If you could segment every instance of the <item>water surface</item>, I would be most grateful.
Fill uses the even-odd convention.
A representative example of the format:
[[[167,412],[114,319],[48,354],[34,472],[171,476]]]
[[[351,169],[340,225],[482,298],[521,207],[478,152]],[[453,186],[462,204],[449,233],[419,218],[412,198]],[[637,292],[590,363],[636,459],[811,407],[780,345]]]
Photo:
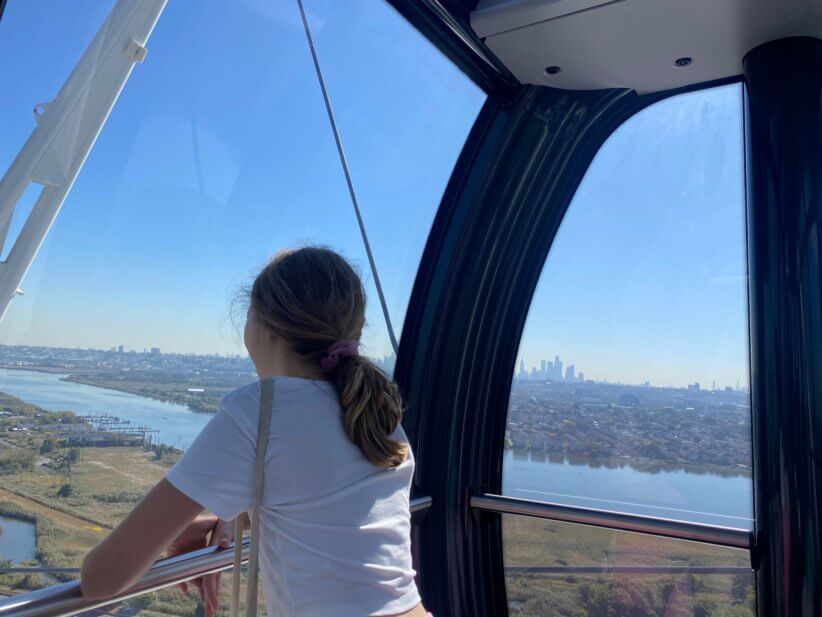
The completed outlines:
[[[742,475],[726,475],[682,469],[651,472],[636,470],[629,465],[595,466],[587,464],[573,464],[567,458],[549,459],[545,455],[525,451],[505,450],[503,466],[503,490],[505,494],[514,497],[651,516],[740,528],[752,528],[753,495],[751,477]]]
[[[156,400],[124,392],[60,380],[64,375],[23,370],[0,369],[0,391],[11,395],[50,411],[72,411],[79,414],[109,414],[131,422],[136,425],[145,425],[161,431],[152,437],[155,442],[186,448],[212,416],[208,414],[194,413],[185,406]]]
[[[0,516],[0,559],[9,560],[15,565],[27,561],[35,559],[35,528],[34,524],[24,521]]]

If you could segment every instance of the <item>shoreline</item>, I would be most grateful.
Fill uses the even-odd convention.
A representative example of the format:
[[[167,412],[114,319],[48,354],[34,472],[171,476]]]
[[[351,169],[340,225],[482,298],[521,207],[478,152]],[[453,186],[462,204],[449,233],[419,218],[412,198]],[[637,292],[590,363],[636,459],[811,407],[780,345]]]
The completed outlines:
[[[190,413],[211,415],[215,412],[194,408],[189,404],[176,401],[170,397],[165,397],[161,395],[154,396],[145,394],[126,387],[112,385],[106,382],[100,382],[89,379],[83,379],[84,374],[70,373],[59,379],[62,381],[121,392],[147,399],[161,402],[185,407]],[[87,373],[90,374],[100,374],[99,373]]]
[[[583,466],[593,469],[601,468],[614,469],[628,467],[635,472],[653,474],[664,472],[674,472],[679,471],[696,475],[712,475],[727,478],[752,478],[752,473],[750,469],[736,469],[712,464],[678,463],[674,462],[635,458],[600,458],[587,456],[582,454],[572,456],[567,453],[542,451],[520,448],[514,448],[505,446],[504,453],[511,451],[513,458],[527,454],[527,461],[535,463],[566,464],[579,467]]]
[[[70,376],[72,374],[98,374],[104,372],[100,369],[88,369],[68,370],[64,367],[23,366],[17,365],[0,364],[0,369],[16,370],[21,371],[37,372],[41,373]]]
[[[190,413],[213,415],[214,412],[193,407],[188,403],[181,403],[170,397],[156,396],[149,395],[126,387],[120,387],[104,382],[97,381],[88,378],[104,373],[103,369],[85,369],[67,370],[63,367],[41,367],[0,364],[0,369],[35,372],[56,375],[62,375],[61,381],[86,385],[103,389],[121,392],[147,399],[186,407]]]

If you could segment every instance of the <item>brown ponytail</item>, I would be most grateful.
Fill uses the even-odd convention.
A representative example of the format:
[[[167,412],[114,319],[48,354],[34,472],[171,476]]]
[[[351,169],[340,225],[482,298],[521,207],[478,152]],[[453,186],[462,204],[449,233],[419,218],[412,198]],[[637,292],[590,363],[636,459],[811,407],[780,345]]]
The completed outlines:
[[[315,364],[337,388],[343,412],[343,427],[348,437],[371,463],[383,467],[395,467],[406,459],[407,445],[390,437],[400,424],[402,413],[402,401],[396,386],[387,375],[365,357],[357,354],[341,357],[334,368],[324,372],[320,364],[330,347],[338,341],[359,340],[365,323],[365,294],[360,278],[350,264],[337,253],[323,247],[306,247],[279,252],[263,269],[256,278],[250,291],[250,303],[255,315],[271,330],[291,343],[294,351]]]
[[[349,356],[341,359],[337,367],[333,372],[333,379],[337,387],[344,412],[343,425],[346,433],[353,443],[358,446],[368,460],[374,464],[383,467],[394,467],[403,462],[407,454],[407,445],[389,437],[400,423],[402,411],[402,402],[396,386],[382,371],[366,358],[359,356]]]

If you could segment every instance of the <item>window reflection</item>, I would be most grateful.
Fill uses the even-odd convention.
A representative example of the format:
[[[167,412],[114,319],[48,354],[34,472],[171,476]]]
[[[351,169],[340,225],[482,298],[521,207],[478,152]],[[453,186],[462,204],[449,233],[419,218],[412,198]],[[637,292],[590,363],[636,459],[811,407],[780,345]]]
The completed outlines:
[[[50,574],[0,576],[0,592],[9,594],[73,578],[85,552],[105,535],[164,474],[210,418],[222,394],[255,378],[231,312],[244,283],[279,248],[306,243],[326,244],[351,259],[362,271],[370,304],[363,348],[390,370],[394,360],[295,3],[241,2],[232,4],[169,2],[149,41],[147,59],[135,69],[22,286],[0,326],[0,515],[35,527],[36,536],[14,535],[1,519],[0,554],[15,564],[62,569]],[[444,185],[484,96],[384,3],[375,0],[345,7],[323,2],[307,3],[381,277],[399,333],[417,264]],[[65,50],[77,48],[77,58],[105,15],[102,5],[89,11],[88,25],[75,14],[73,5],[11,2],[2,24],[5,55],[22,57],[31,40],[49,41],[37,51],[59,59],[49,80],[22,79],[14,62],[0,67],[0,81],[14,93],[0,107],[5,119],[25,139],[33,127],[32,105],[52,98],[72,68]],[[198,602],[167,589],[128,601],[129,612],[193,614]],[[3,161],[10,162],[20,144],[3,139]],[[349,28],[359,33],[352,47]]]
[[[342,3],[331,0],[312,0],[306,4],[324,74],[375,255],[394,327],[399,337],[419,259],[439,202],[465,139],[486,96],[418,32],[382,0]]]
[[[0,170],[6,169],[28,137],[33,126],[33,110],[35,105],[51,100],[65,80],[114,4],[114,0],[75,4],[72,8],[71,19],[55,20],[55,8],[51,2],[12,0],[6,3],[0,22],[0,58],[5,59],[0,69],[0,84],[3,94],[0,101]],[[41,43],[46,41],[54,41],[55,45]],[[59,43],[59,53],[54,53]]]

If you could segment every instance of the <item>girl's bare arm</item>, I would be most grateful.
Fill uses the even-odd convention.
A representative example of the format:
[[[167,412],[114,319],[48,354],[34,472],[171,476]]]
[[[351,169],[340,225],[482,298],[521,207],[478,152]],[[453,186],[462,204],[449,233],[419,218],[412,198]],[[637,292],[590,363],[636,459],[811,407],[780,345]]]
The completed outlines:
[[[203,510],[202,506],[187,497],[166,480],[162,480],[141,500],[130,514],[114,529],[108,537],[88,553],[82,565],[81,576],[81,588],[83,596],[90,599],[104,599],[126,590],[138,581],[157,559]]]

